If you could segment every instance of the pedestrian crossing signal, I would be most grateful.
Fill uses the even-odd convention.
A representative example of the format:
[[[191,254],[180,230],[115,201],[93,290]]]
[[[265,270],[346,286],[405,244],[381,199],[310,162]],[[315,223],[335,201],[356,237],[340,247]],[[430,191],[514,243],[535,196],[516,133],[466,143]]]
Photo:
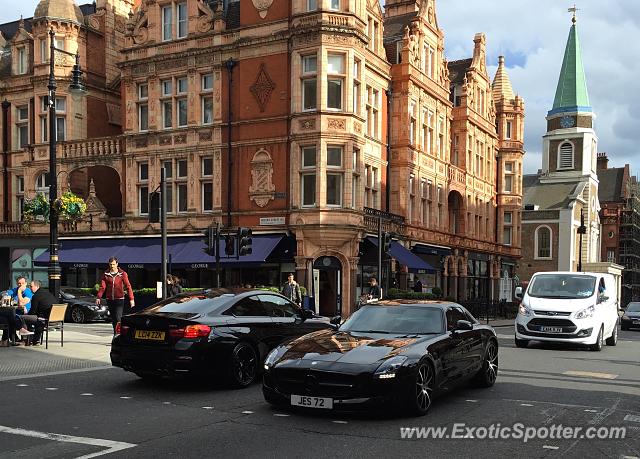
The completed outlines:
[[[204,236],[203,241],[205,244],[203,250],[207,255],[211,256],[215,256],[216,252],[216,229],[212,227],[209,227],[204,230]]]
[[[238,228],[238,243],[239,247],[238,252],[239,256],[242,256],[252,254],[252,230],[249,228]]]

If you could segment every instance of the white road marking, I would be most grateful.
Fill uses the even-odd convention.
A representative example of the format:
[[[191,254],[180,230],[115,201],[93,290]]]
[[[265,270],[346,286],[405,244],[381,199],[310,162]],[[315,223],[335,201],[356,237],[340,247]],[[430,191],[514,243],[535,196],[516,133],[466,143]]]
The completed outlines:
[[[130,396],[121,396],[120,399],[122,399],[127,400],[133,398]]]
[[[558,450],[559,448],[560,447],[548,445],[544,445],[543,448],[544,449]]]
[[[348,424],[348,422],[346,421],[339,420],[336,420],[332,421],[333,423],[340,424]]]
[[[0,377],[0,382],[5,381],[38,378],[43,377],[63,375],[78,373],[88,372],[102,370],[113,370],[118,368],[110,365],[104,366],[89,368],[48,372],[30,374],[14,376]]]
[[[286,414],[277,413],[272,416],[279,417],[288,417],[291,415],[287,414]]]
[[[202,409],[211,410],[215,409],[214,408],[213,406],[203,406]]]
[[[640,423],[640,416],[629,414],[627,414],[624,418],[625,421],[635,422]]]
[[[586,409],[583,411],[592,413],[596,413],[599,411],[590,409]]]
[[[166,401],[162,403],[165,405],[171,405],[171,402]]]
[[[639,458],[635,456],[621,456],[621,459],[640,459],[640,458]]]
[[[27,387],[30,385],[26,384],[17,384],[17,387]]]
[[[95,394],[89,393],[82,393],[81,396],[92,396]]]
[[[52,387],[48,387],[44,389],[50,391],[54,391],[58,390],[58,388]]]
[[[254,412],[253,411],[245,410],[247,411],[243,411],[242,414],[254,414]]]
[[[620,375],[614,374],[600,373],[596,372],[574,371],[567,371],[562,374],[569,376],[573,376],[593,378],[606,379],[612,380],[617,378]]]
[[[523,406],[528,407],[533,407],[534,405],[526,403],[522,403],[519,405]]]
[[[0,433],[4,433],[61,442],[82,444],[107,448],[105,450],[79,457],[75,459],[87,459],[113,453],[119,451],[135,447],[136,444],[86,437],[81,437],[59,434],[34,431],[23,429],[17,429],[0,425]]]
[[[478,400],[477,400],[470,399],[466,400],[466,402],[475,403],[477,403]]]

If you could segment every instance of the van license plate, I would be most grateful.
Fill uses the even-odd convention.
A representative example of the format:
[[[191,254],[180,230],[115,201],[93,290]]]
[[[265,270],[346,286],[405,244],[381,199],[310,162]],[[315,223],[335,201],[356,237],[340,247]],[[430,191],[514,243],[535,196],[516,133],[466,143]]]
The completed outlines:
[[[545,326],[541,326],[541,330],[542,332],[555,333],[562,333],[562,327],[555,327]]]

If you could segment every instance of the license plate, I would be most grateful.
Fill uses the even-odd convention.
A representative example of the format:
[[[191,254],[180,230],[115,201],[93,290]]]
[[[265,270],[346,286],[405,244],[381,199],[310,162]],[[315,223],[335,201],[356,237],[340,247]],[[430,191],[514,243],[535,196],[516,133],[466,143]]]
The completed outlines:
[[[333,399],[327,398],[307,396],[291,395],[291,406],[297,406],[310,408],[327,409],[333,409]]]
[[[134,335],[136,339],[147,340],[157,340],[161,341],[165,339],[165,332],[158,331],[140,330],[136,330],[135,335]]]
[[[561,327],[542,326],[541,325],[541,330],[542,332],[557,333],[562,333],[562,327]]]
[[[640,320],[633,320],[633,324],[640,324]]]

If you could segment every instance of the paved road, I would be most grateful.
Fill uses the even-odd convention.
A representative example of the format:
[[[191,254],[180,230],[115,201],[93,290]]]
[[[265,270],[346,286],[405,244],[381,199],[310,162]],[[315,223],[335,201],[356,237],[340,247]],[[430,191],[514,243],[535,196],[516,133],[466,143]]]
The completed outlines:
[[[498,328],[500,343],[500,376],[492,389],[461,388],[436,401],[428,415],[421,418],[404,418],[382,415],[338,415],[330,413],[300,413],[274,409],[263,402],[259,384],[241,391],[176,382],[147,383],[121,370],[103,367],[79,369],[73,374],[30,374],[20,378],[3,381],[0,402],[0,458],[73,457],[94,457],[111,452],[108,457],[129,458],[169,456],[196,457],[444,457],[550,457],[619,458],[640,457],[640,331],[621,332],[618,347],[607,347],[600,353],[532,344],[529,349],[516,349],[513,344],[513,327]],[[516,423],[535,428],[555,425],[588,427],[621,426],[626,427],[626,438],[615,440],[571,440],[537,439],[526,442],[513,439],[401,439],[400,427],[452,427],[461,422],[468,427],[511,426]],[[104,336],[106,326],[97,324],[77,328],[87,335]]]

